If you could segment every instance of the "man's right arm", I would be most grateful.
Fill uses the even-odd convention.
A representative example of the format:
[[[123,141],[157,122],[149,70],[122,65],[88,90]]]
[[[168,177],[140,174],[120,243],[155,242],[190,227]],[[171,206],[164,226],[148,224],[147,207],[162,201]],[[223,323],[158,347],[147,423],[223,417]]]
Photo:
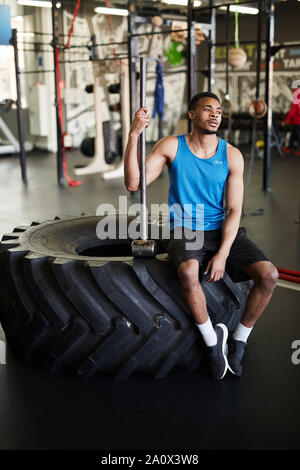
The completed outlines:
[[[128,140],[124,156],[124,182],[128,191],[136,191],[139,189],[140,181],[140,171],[137,156],[137,152],[138,138],[143,129],[149,125],[150,118],[147,112],[142,112],[148,108],[140,108],[135,115],[130,131]],[[156,179],[160,174],[164,166],[168,160],[172,159],[172,154],[176,155],[177,138],[173,136],[162,138],[156,145],[155,145],[150,155],[146,158],[146,185],[148,185]]]
[[[138,135],[130,132],[129,135],[124,157],[124,179],[125,185],[128,191],[136,191],[140,181],[140,171],[137,156]]]

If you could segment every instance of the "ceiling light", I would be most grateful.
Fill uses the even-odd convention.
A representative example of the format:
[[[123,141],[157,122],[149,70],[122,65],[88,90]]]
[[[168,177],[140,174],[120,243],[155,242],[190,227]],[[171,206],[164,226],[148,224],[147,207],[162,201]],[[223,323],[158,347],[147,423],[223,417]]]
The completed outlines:
[[[18,4],[21,5],[28,6],[43,7],[48,8],[52,8],[52,2],[50,1],[44,1],[40,0],[36,1],[32,0],[18,0]]]
[[[103,7],[97,7],[93,10],[97,13],[104,14],[116,15],[123,16],[128,16],[128,10],[126,9],[111,8]]]
[[[173,5],[186,6],[188,5],[188,0],[162,0],[162,3],[171,4]],[[201,6],[201,0],[195,0],[194,3],[193,7],[197,7]]]
[[[259,10],[257,8],[235,5],[230,5],[229,9],[231,13],[232,12],[236,12],[244,14],[254,14],[252,15],[258,14]],[[227,10],[227,6],[223,6],[219,8],[223,10]]]
[[[36,0],[38,1],[32,0],[18,0],[18,4],[21,5],[26,6],[43,7],[48,8],[52,8],[52,2],[50,1]],[[59,8],[61,7],[61,3],[59,1],[57,4],[56,2],[56,7]]]

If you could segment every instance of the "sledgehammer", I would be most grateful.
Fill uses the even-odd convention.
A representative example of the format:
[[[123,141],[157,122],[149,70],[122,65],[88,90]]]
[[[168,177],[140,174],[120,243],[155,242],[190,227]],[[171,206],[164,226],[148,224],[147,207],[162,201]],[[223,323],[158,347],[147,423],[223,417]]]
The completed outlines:
[[[146,129],[144,129],[140,136],[139,143],[140,165],[140,207],[141,205],[140,221],[141,239],[132,241],[131,245],[133,257],[137,258],[140,257],[155,257],[157,250],[156,242],[153,240],[148,240],[147,236],[148,228],[147,210],[146,199]],[[147,59],[141,56],[140,61],[140,107],[146,106],[146,62],[154,59]]]

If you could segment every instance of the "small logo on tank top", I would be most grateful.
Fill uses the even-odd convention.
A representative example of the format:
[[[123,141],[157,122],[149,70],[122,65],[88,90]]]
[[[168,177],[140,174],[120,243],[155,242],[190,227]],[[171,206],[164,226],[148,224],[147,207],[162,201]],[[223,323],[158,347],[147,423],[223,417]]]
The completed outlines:
[[[217,160],[216,159],[215,164],[223,164],[223,161]]]

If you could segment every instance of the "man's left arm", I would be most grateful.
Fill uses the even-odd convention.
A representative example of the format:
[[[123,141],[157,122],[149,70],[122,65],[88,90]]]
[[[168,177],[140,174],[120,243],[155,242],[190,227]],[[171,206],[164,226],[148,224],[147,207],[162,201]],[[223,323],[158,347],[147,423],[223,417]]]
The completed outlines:
[[[225,270],[226,261],[227,259],[232,245],[238,232],[242,210],[243,198],[243,181],[244,161],[241,152],[233,146],[228,146],[228,154],[229,174],[227,179],[226,202],[226,208],[225,219],[222,225],[222,237],[220,246],[216,254],[211,259],[206,267],[205,274],[210,271],[208,282],[212,282],[217,281],[222,278]]]

